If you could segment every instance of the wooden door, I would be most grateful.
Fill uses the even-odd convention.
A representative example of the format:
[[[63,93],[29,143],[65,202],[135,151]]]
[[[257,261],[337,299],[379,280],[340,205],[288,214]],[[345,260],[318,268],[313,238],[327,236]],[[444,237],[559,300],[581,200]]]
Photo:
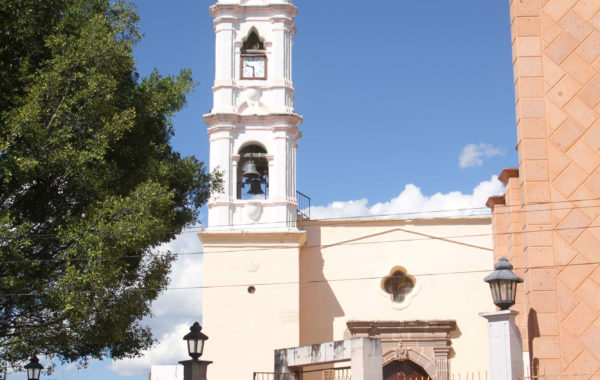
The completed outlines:
[[[403,361],[394,361],[384,366],[383,371],[383,380],[430,380],[430,378],[423,368],[409,360],[405,360]]]

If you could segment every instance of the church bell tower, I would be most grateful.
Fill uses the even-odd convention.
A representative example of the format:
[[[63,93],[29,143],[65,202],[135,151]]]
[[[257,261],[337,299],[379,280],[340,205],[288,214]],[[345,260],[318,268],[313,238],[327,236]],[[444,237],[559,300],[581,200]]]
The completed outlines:
[[[294,18],[298,10],[289,0],[220,0],[210,7],[216,37],[215,78],[213,89],[214,102],[210,113],[204,115],[210,142],[210,169],[223,172],[223,191],[212,196],[208,205],[208,229],[198,234],[203,246],[203,266],[202,321],[203,329],[211,338],[202,357],[215,362],[209,368],[210,378],[235,379],[251,379],[253,372],[269,372],[273,370],[273,351],[278,348],[298,346],[300,341],[299,315],[300,293],[300,248],[306,244],[306,232],[297,230],[296,165],[296,148],[301,135],[297,127],[303,119],[294,112],[294,89],[292,83],[292,41],[295,34]]]
[[[213,91],[214,101],[211,113],[204,115],[210,141],[210,170],[220,170],[223,174],[223,192],[213,196],[208,204],[208,230],[240,230],[259,229],[295,230],[297,213],[296,184],[296,155],[297,143],[301,136],[298,126],[303,119],[294,112],[294,89],[292,83],[292,44],[295,28],[293,21],[297,10],[290,0],[220,0],[209,9],[213,17],[216,37],[216,61]]]

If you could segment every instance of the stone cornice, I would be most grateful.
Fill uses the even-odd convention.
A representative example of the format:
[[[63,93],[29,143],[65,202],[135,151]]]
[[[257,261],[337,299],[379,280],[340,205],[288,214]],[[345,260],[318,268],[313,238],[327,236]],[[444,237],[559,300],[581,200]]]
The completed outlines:
[[[228,15],[222,15],[217,18],[214,21],[215,24],[228,23],[236,23],[238,19],[237,18],[236,16]]]
[[[292,18],[296,16],[298,11],[297,7],[291,4],[278,4],[256,5],[228,4],[222,4],[218,3],[213,5],[209,8],[211,16],[215,18],[225,12],[248,14],[249,13],[263,13],[266,11],[280,11]]]
[[[295,127],[302,123],[303,117],[294,113],[269,114],[265,115],[243,115],[231,113],[211,113],[203,115],[205,123],[209,126],[216,123],[243,124],[258,124],[284,122]]]
[[[427,332],[429,333],[442,332],[448,333],[457,328],[457,324],[455,320],[413,320],[409,321],[348,321],[347,326],[352,335],[364,334],[373,335],[379,335],[393,333],[404,333]]]
[[[230,89],[238,91],[242,91],[249,88],[255,88],[263,90],[284,89],[293,92],[295,91],[295,89],[289,80],[284,79],[278,80],[273,78],[269,84],[260,85],[253,83],[248,80],[240,80],[251,84],[247,85],[240,85],[236,84],[233,80],[227,79],[219,79],[215,80],[215,84],[212,88],[213,91],[223,89]]]
[[[260,231],[247,231],[209,231],[199,232],[198,236],[204,246],[208,246],[217,244],[223,246],[227,246],[243,244],[270,244],[284,246],[293,246],[300,247],[306,244],[306,231],[283,231],[279,232],[275,231],[268,232]]]
[[[515,168],[506,168],[499,174],[498,179],[506,185],[508,182],[510,178],[518,178],[519,176],[519,169]]]
[[[490,197],[489,197],[486,203],[486,206],[492,210],[494,210],[494,207],[497,205],[505,205],[505,197],[503,196],[492,196]]]
[[[233,139],[231,133],[236,130],[271,131],[274,133],[278,131],[281,132],[288,133],[288,136],[274,136],[274,140],[280,138],[289,139],[295,143],[301,139],[302,133],[294,126],[281,126],[275,131],[275,127],[269,126],[226,126],[218,125],[207,129],[208,136],[210,141],[215,141],[223,139]],[[223,136],[219,134],[225,133],[230,135],[228,136]]]

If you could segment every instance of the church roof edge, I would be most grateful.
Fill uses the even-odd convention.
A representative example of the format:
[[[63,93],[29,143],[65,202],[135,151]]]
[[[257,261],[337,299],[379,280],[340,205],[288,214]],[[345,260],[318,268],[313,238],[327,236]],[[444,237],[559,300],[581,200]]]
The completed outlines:
[[[447,218],[425,218],[403,219],[392,219],[370,218],[344,219],[326,220],[328,219],[318,220],[306,220],[298,221],[298,226],[320,226],[349,225],[417,225],[464,224],[491,224],[491,216],[487,217],[469,217]]]
[[[306,243],[306,231],[276,231],[278,230],[268,231],[238,230],[222,230],[210,231],[202,231],[197,234],[202,244],[206,245],[228,243],[226,244],[239,243],[275,243],[281,245],[293,244],[299,247]]]

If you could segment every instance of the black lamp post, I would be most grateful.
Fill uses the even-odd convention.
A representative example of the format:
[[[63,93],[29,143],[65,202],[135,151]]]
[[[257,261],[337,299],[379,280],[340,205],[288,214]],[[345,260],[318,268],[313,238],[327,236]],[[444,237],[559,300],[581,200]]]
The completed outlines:
[[[502,310],[508,310],[511,306],[515,304],[516,292],[517,284],[523,282],[522,278],[512,272],[513,266],[506,258],[502,257],[498,261],[494,266],[496,270],[484,278],[484,281],[489,283],[493,299],[494,304]]]
[[[39,359],[34,355],[30,360],[28,364],[24,366],[27,372],[27,376],[28,380],[39,380],[41,372],[41,370],[45,367],[39,363]]]
[[[203,353],[204,343],[209,337],[201,332],[202,328],[198,322],[195,322],[190,328],[190,332],[183,337],[183,340],[187,341],[188,354],[193,359],[179,362],[184,368],[184,380],[206,380],[208,365],[212,363],[211,361],[198,360]]]
[[[198,322],[195,322],[190,328],[190,333],[187,334],[182,338],[187,341],[188,353],[192,359],[196,360],[202,355],[205,341],[208,340],[208,336],[207,336],[201,332],[202,328]]]

